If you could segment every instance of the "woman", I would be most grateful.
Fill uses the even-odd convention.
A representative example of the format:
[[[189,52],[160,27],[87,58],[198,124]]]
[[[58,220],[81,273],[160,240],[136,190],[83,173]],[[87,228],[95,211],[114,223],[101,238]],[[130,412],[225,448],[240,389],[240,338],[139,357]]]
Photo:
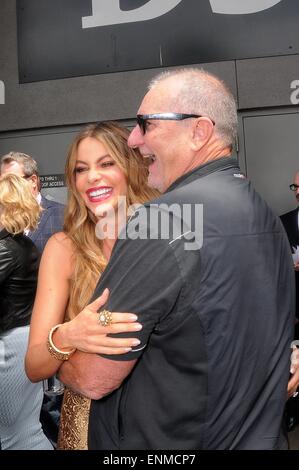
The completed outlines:
[[[146,186],[147,170],[138,151],[134,151],[127,146],[129,131],[114,123],[99,123],[88,126],[77,136],[70,149],[66,165],[66,177],[68,189],[68,199],[63,233],[58,233],[51,238],[45,248],[41,263],[37,294],[32,317],[29,346],[26,358],[26,370],[30,379],[34,381],[53,375],[57,372],[63,360],[68,358],[75,349],[90,353],[120,354],[129,351],[132,346],[136,345],[136,339],[106,337],[108,333],[135,331],[142,328],[136,321],[137,316],[130,314],[113,314],[112,325],[103,327],[99,324],[97,311],[107,297],[107,293],[84,309],[92,295],[100,274],[105,269],[118,233],[126,220],[122,212],[124,200],[126,206],[147,201],[158,194]],[[58,449],[87,449],[87,426],[90,401],[66,389],[62,410]],[[97,224],[105,218],[110,228],[105,234]]]
[[[37,249],[31,240],[24,235],[24,231],[36,229],[41,208],[32,195],[30,187],[26,180],[16,175],[8,174],[0,178],[0,344],[1,348],[0,369],[0,433],[2,450],[34,450],[53,449],[43,433],[39,419],[43,396],[42,383],[32,384],[27,378],[24,368],[24,358],[28,339],[30,318],[36,290],[39,257]]]

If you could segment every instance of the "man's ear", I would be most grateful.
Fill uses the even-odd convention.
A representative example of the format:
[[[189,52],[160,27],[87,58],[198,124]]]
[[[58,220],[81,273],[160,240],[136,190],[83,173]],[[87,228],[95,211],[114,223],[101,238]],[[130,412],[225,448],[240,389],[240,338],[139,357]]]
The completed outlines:
[[[36,176],[35,174],[30,177],[29,182],[30,183],[32,187],[32,192],[36,197],[39,192],[39,187],[37,174]]]
[[[194,151],[195,150],[200,150],[210,139],[212,135],[214,130],[214,126],[210,119],[205,117],[200,117],[202,118],[198,118],[194,124],[193,129],[192,142]]]

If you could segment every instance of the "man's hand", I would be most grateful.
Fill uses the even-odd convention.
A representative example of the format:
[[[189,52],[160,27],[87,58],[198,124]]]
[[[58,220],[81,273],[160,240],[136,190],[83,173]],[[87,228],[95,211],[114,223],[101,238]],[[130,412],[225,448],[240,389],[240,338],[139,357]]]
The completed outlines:
[[[288,396],[289,398],[293,396],[297,393],[297,389],[299,385],[299,349],[294,346],[293,347],[293,351],[291,355],[291,365],[290,370],[291,374],[293,374],[292,378],[289,380],[288,385]]]

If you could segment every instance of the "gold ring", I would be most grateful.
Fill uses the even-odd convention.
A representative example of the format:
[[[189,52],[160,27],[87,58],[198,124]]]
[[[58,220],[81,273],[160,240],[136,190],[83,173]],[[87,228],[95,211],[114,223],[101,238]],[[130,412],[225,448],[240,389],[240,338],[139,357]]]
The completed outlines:
[[[99,312],[98,322],[99,322],[101,326],[106,327],[104,326],[109,326],[112,322],[112,315],[110,311],[106,310],[101,310],[103,311]]]

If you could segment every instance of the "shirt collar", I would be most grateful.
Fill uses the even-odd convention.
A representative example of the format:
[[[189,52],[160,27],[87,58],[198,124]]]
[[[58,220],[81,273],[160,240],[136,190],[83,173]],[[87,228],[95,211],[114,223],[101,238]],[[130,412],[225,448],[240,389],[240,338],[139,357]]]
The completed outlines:
[[[229,168],[235,168],[240,169],[236,158],[230,157],[224,156],[226,157],[220,157],[215,160],[209,162],[202,165],[183,175],[176,180],[165,192],[166,193],[171,191],[182,185],[190,182],[199,177],[202,177],[219,170]]]
[[[42,198],[41,193],[37,193],[39,194],[36,196],[36,201],[37,201],[40,206],[41,204],[41,200]]]

